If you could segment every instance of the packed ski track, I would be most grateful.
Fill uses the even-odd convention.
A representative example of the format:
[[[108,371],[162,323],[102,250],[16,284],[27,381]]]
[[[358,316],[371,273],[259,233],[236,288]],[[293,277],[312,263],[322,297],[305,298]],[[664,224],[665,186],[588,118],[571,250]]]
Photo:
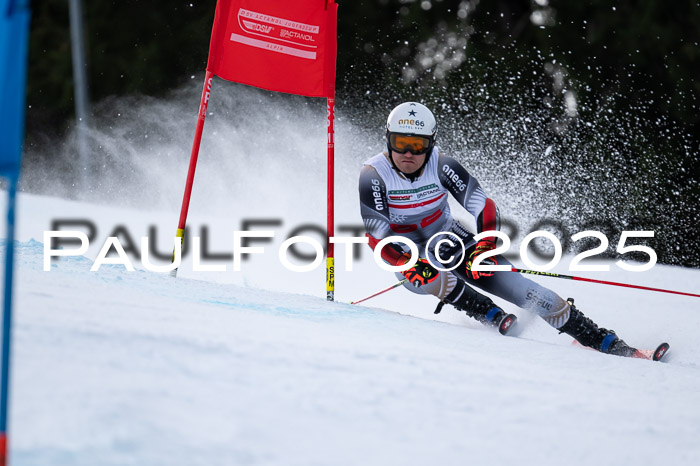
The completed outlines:
[[[666,339],[672,346],[665,363],[615,357],[573,347],[570,338],[556,332],[538,318],[504,305],[519,316],[517,337],[502,337],[448,307],[434,316],[434,300],[420,298],[400,288],[357,306],[345,304],[394,283],[394,275],[380,270],[366,254],[349,273],[338,252],[337,302],[325,301],[323,270],[299,274],[271,268],[277,243],[266,245],[270,252],[245,263],[241,272],[197,273],[186,260],[177,279],[142,269],[129,273],[122,265],[102,265],[96,273],[89,270],[108,233],[119,223],[137,236],[146,234],[148,225],[172,226],[171,217],[24,194],[20,195],[10,416],[11,465],[220,465],[494,464],[586,465],[590,464],[691,465],[700,461],[700,344],[696,336],[700,309],[696,298],[536,278],[562,294],[575,296],[578,306],[633,345],[649,349]],[[61,257],[45,272],[43,234],[54,218],[90,218],[99,231],[85,256]],[[613,265],[605,279],[696,292],[700,271],[660,265],[645,273],[622,272]],[[230,251],[230,224],[218,223],[228,234],[211,240],[211,251]]]

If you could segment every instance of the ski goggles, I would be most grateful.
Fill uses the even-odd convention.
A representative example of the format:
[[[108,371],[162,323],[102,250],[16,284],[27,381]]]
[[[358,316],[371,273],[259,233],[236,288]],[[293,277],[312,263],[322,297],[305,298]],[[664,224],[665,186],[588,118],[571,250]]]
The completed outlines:
[[[403,154],[409,152],[414,155],[426,154],[431,145],[432,141],[430,137],[420,136],[412,136],[394,133],[388,133],[388,139],[390,148],[395,152]]]

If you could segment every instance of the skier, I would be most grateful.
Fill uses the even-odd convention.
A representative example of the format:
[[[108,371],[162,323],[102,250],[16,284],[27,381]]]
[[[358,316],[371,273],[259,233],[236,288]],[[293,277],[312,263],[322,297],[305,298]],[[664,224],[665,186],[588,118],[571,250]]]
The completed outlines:
[[[448,198],[448,193],[476,219],[477,232],[498,230],[499,218],[495,202],[487,196],[477,180],[453,158],[441,152],[436,145],[437,123],[431,111],[419,102],[405,102],[393,109],[387,118],[386,131],[387,149],[364,162],[359,181],[361,212],[370,246],[373,250],[380,240],[390,236],[401,236],[414,242],[423,256],[426,244],[436,245],[443,239],[451,239],[451,244],[444,240],[437,250],[430,249],[427,257],[421,256],[414,266],[400,273],[409,280],[404,286],[416,293],[434,295],[440,299],[436,314],[444,303],[448,303],[484,324],[497,327],[502,334],[507,334],[517,318],[505,312],[490,299],[472,288],[474,286],[527,310],[535,312],[559,332],[570,335],[583,345],[602,352],[623,356],[633,356],[637,350],[629,346],[612,331],[599,327],[574,306],[573,300],[566,301],[552,291],[516,273],[474,271],[471,267],[475,257],[496,248],[494,236],[476,242],[473,235],[451,216]],[[408,263],[411,257],[407,246],[397,241],[382,247],[382,257],[388,264],[398,266]],[[495,255],[482,260],[482,264],[510,264],[503,256]],[[460,238],[465,246],[464,254],[454,235]],[[437,267],[444,269],[456,268],[450,271],[440,271]]]

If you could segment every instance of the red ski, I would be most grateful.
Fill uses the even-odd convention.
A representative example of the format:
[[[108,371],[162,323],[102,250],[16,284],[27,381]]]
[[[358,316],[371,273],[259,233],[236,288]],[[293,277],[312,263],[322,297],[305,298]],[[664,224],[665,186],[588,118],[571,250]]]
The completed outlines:
[[[629,357],[636,358],[651,360],[656,361],[660,361],[666,355],[669,350],[670,346],[669,344],[664,342],[658,346],[655,350],[651,350],[635,349],[635,352]],[[581,343],[574,339],[572,345],[583,348],[587,349],[594,350],[593,348],[587,347],[581,344]]]

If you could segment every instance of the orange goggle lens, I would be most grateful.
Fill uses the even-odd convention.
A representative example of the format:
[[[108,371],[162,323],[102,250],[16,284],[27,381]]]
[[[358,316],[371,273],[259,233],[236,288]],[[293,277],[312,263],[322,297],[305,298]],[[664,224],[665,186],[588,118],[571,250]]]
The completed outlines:
[[[393,151],[400,153],[410,152],[415,155],[426,153],[431,142],[429,138],[420,136],[410,136],[398,134],[389,134],[389,140],[390,146]]]

